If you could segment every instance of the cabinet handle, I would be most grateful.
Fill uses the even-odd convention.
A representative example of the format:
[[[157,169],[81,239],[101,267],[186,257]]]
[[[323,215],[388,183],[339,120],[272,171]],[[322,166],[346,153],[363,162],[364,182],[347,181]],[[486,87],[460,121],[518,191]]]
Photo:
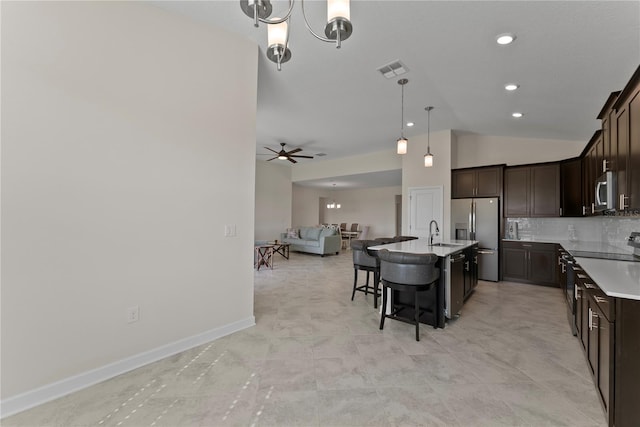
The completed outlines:
[[[607,172],[607,160],[605,159],[603,159],[602,168],[603,170],[602,171],[603,173]]]
[[[469,261],[466,261],[465,264],[465,269],[466,271],[470,271],[470,265]]]
[[[561,208],[560,207],[559,212],[560,216],[563,216],[563,209]]]
[[[523,247],[532,247],[532,245],[530,244],[522,244]]]
[[[580,299],[582,298],[581,293],[581,289],[579,289],[577,285],[574,282],[574,295],[576,300]]]
[[[588,329],[591,330],[592,330],[593,323],[592,318],[593,320],[592,315],[593,315],[592,310],[590,307],[588,310]]]
[[[588,283],[584,283],[585,288],[590,289],[595,289],[597,288],[594,284]]]
[[[594,214],[595,212],[595,205],[593,202],[591,205],[591,213]]]
[[[599,303],[608,303],[608,299],[603,297],[598,296],[594,296],[595,301]]]
[[[598,326],[599,320],[598,322],[599,317],[590,307],[589,310],[589,330],[596,329],[598,328]]]
[[[582,215],[585,216],[586,216],[586,206],[583,206],[582,209]]]
[[[625,196],[622,192],[619,197],[619,207],[622,211],[623,210],[629,207],[628,204],[625,203],[625,199],[629,199],[629,196]]]
[[[561,264],[562,273],[566,273],[566,268],[564,264]]]

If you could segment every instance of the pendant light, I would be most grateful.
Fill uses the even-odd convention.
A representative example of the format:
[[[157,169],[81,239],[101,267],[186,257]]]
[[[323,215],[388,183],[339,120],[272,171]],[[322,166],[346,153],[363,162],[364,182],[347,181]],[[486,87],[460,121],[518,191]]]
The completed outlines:
[[[432,109],[433,111],[434,106],[429,106],[424,108],[427,112],[428,116],[428,127],[427,142],[428,140],[427,148],[427,152],[424,156],[424,166],[427,167],[432,167],[433,165],[433,156],[430,152],[430,113]]]
[[[397,141],[397,154],[406,154],[407,150],[408,140],[404,137],[403,133],[404,127],[404,85],[408,84],[408,79],[400,79],[397,83],[402,87],[401,91],[402,95],[401,100],[401,137]]]

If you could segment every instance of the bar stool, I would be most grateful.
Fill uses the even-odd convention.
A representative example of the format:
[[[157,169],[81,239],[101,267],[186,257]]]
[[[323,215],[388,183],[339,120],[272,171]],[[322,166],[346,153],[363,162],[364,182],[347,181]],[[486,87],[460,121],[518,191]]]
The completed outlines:
[[[383,287],[383,298],[380,330],[384,328],[385,317],[415,325],[416,341],[419,341],[419,318],[425,312],[420,310],[418,297],[420,292],[428,291],[437,286],[440,275],[440,269],[435,266],[438,258],[434,253],[418,254],[399,252],[390,252],[386,249],[378,250],[378,256],[380,260],[380,274]],[[404,304],[393,304],[391,314],[386,314],[387,300],[387,288],[400,292],[413,292],[414,302],[414,307]],[[397,316],[405,308],[414,308],[414,319]]]
[[[371,292],[374,297],[374,308],[377,308],[377,302],[380,295],[379,289],[380,275],[380,261],[374,251],[368,251],[368,247],[378,245],[380,242],[368,240],[353,240],[350,245],[352,252],[354,271],[354,281],[351,300],[353,301],[356,291],[364,292],[367,296]],[[367,272],[365,285],[357,286],[358,270],[366,271]],[[373,272],[373,288],[369,284],[369,277],[371,272]]]

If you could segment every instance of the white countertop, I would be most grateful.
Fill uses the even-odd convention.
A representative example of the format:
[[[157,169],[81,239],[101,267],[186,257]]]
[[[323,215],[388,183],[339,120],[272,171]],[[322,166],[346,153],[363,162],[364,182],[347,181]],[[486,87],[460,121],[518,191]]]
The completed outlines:
[[[428,240],[424,238],[406,241],[368,247],[372,250],[386,249],[395,252],[401,252],[421,254],[432,253],[440,257],[445,257],[451,254],[462,250],[469,247],[479,242],[472,240],[443,240],[442,243],[454,245],[450,247],[436,246],[430,246]]]
[[[605,259],[601,259],[577,257],[576,261],[602,290],[609,296],[629,299],[640,300],[640,262],[621,261]],[[630,250],[624,249],[601,242],[561,240],[546,236],[536,236],[535,238],[523,240],[502,239],[504,241],[545,243],[552,243],[559,244],[572,255],[574,251],[597,252],[612,254],[631,254]]]
[[[579,257],[574,259],[594,281],[608,296],[638,300],[640,300],[640,262],[620,261]]]
[[[571,253],[573,251],[598,252],[617,254],[627,254],[631,253],[631,249],[624,249],[601,242],[589,241],[572,241],[559,239],[551,237],[537,237],[529,239],[521,239],[517,240],[513,239],[501,239],[505,242],[516,242],[525,243],[529,242],[536,243],[544,243],[559,244],[566,250]]]

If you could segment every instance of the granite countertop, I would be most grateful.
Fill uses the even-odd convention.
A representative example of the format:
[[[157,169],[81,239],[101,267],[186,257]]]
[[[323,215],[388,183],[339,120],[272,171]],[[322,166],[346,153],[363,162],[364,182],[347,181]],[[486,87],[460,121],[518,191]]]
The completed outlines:
[[[440,257],[445,257],[459,251],[478,243],[478,241],[472,240],[448,240],[436,241],[436,244],[441,243],[452,246],[430,246],[428,240],[424,238],[406,241],[368,247],[373,250],[386,249],[390,251],[423,254],[432,253]]]

